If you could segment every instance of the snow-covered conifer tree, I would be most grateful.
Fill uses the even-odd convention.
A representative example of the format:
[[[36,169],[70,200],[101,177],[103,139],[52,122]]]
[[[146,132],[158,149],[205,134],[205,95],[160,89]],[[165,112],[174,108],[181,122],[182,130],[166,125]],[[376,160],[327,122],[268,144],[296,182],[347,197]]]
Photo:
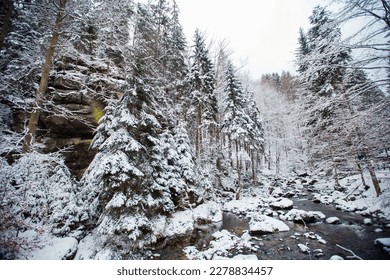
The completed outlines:
[[[209,149],[212,149],[212,145],[215,145],[215,137],[217,125],[217,114],[218,110],[217,105],[217,101],[214,89],[215,85],[214,72],[214,67],[210,57],[209,52],[206,46],[204,37],[199,30],[196,30],[194,38],[194,43],[192,59],[192,63],[188,79],[191,93],[190,94],[190,106],[189,113],[192,124],[191,130],[195,141],[196,155],[197,159],[205,162],[204,158],[210,153]]]
[[[130,253],[137,248],[145,248],[158,240],[162,232],[155,232],[153,225],[157,220],[162,221],[174,211],[188,207],[188,185],[186,181],[192,175],[182,170],[178,151],[173,134],[164,110],[167,103],[163,101],[167,95],[161,82],[165,78],[161,70],[163,66],[160,29],[164,28],[154,21],[150,6],[138,4],[135,20],[134,44],[132,48],[132,66],[129,78],[120,100],[115,100],[108,106],[99,126],[93,144],[99,151],[82,180],[84,186],[80,196],[80,204],[85,205],[89,218],[80,216],[80,221],[88,226],[95,227],[98,234],[108,234],[109,246],[122,256]],[[150,38],[158,38],[152,42]]]
[[[243,89],[241,82],[237,79],[234,67],[229,60],[226,64],[224,79],[225,89],[223,93],[223,116],[221,122],[221,132],[227,137],[227,149],[229,156],[230,164],[235,170],[237,174],[238,186],[241,187],[241,176],[251,172],[252,178],[255,179],[257,163],[255,159],[258,154],[262,152],[263,148],[262,126],[259,117],[258,110],[254,103],[253,96]]]

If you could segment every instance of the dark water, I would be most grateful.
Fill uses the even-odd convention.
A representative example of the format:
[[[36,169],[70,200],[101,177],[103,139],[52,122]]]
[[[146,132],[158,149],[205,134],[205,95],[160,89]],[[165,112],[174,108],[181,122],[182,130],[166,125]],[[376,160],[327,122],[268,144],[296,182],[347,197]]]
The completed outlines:
[[[334,225],[323,222],[314,224],[308,224],[306,231],[311,231],[321,236],[328,243],[325,245],[316,243],[315,241],[308,241],[312,247],[322,249],[325,256],[321,258],[327,259],[331,256],[336,254],[344,257],[353,255],[351,253],[336,246],[336,244],[340,245],[345,248],[353,251],[358,256],[366,260],[377,260],[390,259],[390,255],[374,244],[374,240],[378,238],[390,237],[390,229],[385,227],[383,221],[373,219],[373,225],[365,225],[362,221],[366,218],[352,212],[345,212],[335,209],[334,206],[314,203],[310,200],[294,200],[294,207],[309,211],[320,211],[328,217],[334,216],[339,218],[341,223]],[[302,225],[293,224],[291,228],[296,231],[302,232]],[[376,234],[375,230],[379,228],[383,231]]]
[[[334,255],[338,255],[346,259],[354,259],[351,253],[337,246],[338,245],[350,250],[359,257],[366,260],[385,260],[390,259],[390,255],[374,244],[374,240],[378,238],[390,237],[390,228],[386,228],[381,221],[374,221],[374,224],[369,226],[363,223],[364,218],[360,215],[350,212],[343,212],[336,209],[331,205],[318,204],[308,200],[294,199],[294,208],[310,211],[320,211],[328,217],[335,216],[340,219],[340,224],[328,224],[324,222],[320,222],[312,224],[302,224],[285,221],[285,223],[290,227],[290,231],[256,236],[252,241],[257,245],[257,252],[251,252],[251,254],[255,253],[259,259],[272,260],[289,260],[328,259]],[[249,229],[248,223],[245,218],[231,213],[224,213],[222,222],[217,224],[202,225],[198,225],[192,233],[187,236],[166,241],[162,249],[158,251],[161,259],[186,259],[182,251],[185,246],[196,246],[199,250],[206,248],[211,239],[214,232],[225,229],[239,236],[245,231]],[[298,244],[302,244],[307,245],[310,249],[310,253],[303,253],[298,249]],[[311,239],[315,235],[322,237],[326,244],[322,244],[316,239]],[[377,234],[374,230],[378,228],[383,230]],[[304,237],[310,233],[312,235]]]
[[[383,223],[378,221],[369,227],[363,223],[364,217],[355,213],[339,211],[331,205],[318,204],[308,200],[302,200],[294,199],[294,208],[310,211],[320,211],[328,217],[337,216],[340,220],[340,224],[328,224],[324,222],[320,222],[306,225],[292,222],[285,222],[290,228],[291,231],[258,236],[261,240],[257,242],[261,245],[257,253],[259,259],[285,260],[292,259],[296,260],[303,259],[328,259],[334,255],[338,255],[344,258],[352,257],[352,253],[338,247],[338,245],[350,250],[356,255],[365,260],[383,260],[390,259],[390,255],[374,244],[374,240],[378,238],[390,237],[390,229],[384,227]],[[304,234],[312,233],[311,236],[316,234],[326,241],[326,244],[322,244],[316,239],[305,237]],[[311,250],[311,254],[303,253],[298,249],[298,244],[303,244],[308,246]],[[379,234],[374,231],[377,227],[383,230]],[[237,227],[242,228],[242,224],[240,222]],[[234,220],[230,218],[229,222]],[[233,227],[232,223],[229,227]]]

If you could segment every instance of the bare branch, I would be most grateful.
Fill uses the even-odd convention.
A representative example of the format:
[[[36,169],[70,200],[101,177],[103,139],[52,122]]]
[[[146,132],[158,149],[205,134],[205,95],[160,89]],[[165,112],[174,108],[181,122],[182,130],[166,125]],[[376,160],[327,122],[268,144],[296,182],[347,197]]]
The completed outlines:
[[[352,258],[357,258],[355,259],[363,260],[362,258],[358,256],[352,251],[338,244],[336,244],[336,246],[352,254]]]

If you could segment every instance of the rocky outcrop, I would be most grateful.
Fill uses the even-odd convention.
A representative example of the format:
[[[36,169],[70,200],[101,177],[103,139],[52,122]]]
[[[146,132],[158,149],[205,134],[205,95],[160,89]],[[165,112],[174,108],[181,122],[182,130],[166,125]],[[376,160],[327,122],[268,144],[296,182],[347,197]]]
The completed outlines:
[[[43,144],[43,152],[54,152],[59,150],[63,151],[66,163],[72,172],[77,178],[81,177],[84,171],[88,166],[97,152],[90,148],[92,141],[94,132],[98,124],[99,120],[104,114],[104,110],[107,98],[118,98],[121,94],[120,87],[123,81],[119,76],[120,71],[113,66],[107,61],[92,59],[92,57],[67,54],[54,63],[54,69],[50,74],[49,86],[46,95],[47,98],[44,110],[40,117],[36,141]]]

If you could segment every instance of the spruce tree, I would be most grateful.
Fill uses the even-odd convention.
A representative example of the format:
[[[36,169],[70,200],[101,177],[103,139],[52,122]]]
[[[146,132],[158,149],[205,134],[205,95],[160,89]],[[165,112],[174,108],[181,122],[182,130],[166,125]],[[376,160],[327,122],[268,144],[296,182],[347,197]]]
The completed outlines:
[[[252,178],[254,181],[257,170],[257,166],[255,158],[263,149],[263,139],[261,122],[259,118],[258,110],[253,100],[253,96],[243,89],[241,82],[237,79],[234,67],[229,60],[226,65],[224,82],[225,86],[223,102],[223,118],[221,122],[221,131],[227,138],[228,146],[227,148],[231,165],[237,174],[237,180],[239,188],[237,191],[238,195],[242,186],[241,176],[251,172]]]
[[[210,154],[210,150],[215,144],[217,124],[218,123],[217,118],[218,112],[217,101],[215,93],[215,86],[214,67],[210,57],[209,52],[206,46],[204,37],[199,30],[196,30],[194,38],[194,45],[193,49],[192,62],[188,79],[190,90],[190,108],[188,113],[191,121],[193,123],[191,129],[195,142],[196,156],[199,161],[207,161],[204,157]]]
[[[163,69],[163,60],[162,36],[160,32],[163,28],[151,15],[156,8],[138,3],[135,19],[135,31],[132,49],[132,66],[121,99],[113,102],[106,109],[94,139],[93,145],[99,151],[82,180],[83,187],[80,204],[88,205],[87,211],[91,225],[87,222],[86,217],[80,217],[80,221],[90,227],[95,227],[99,234],[108,235],[109,247],[123,256],[140,248],[146,249],[161,237],[161,232],[156,232],[153,225],[158,221],[163,220],[175,211],[189,207],[188,193],[191,174],[185,170],[181,161],[184,155],[179,155],[176,141],[164,109],[166,93],[161,82],[165,80]]]
[[[187,57],[187,45],[183,30],[179,20],[179,9],[175,1],[173,1],[173,6],[171,7],[170,14],[167,25],[167,33],[163,38],[164,47],[166,51],[165,66],[167,70],[167,83],[166,90],[172,103],[172,108],[169,114],[174,116],[176,124],[182,120],[179,119],[185,119],[186,112],[188,105],[188,97],[186,93],[188,90],[188,83],[185,81],[188,74],[188,66],[186,61]]]

